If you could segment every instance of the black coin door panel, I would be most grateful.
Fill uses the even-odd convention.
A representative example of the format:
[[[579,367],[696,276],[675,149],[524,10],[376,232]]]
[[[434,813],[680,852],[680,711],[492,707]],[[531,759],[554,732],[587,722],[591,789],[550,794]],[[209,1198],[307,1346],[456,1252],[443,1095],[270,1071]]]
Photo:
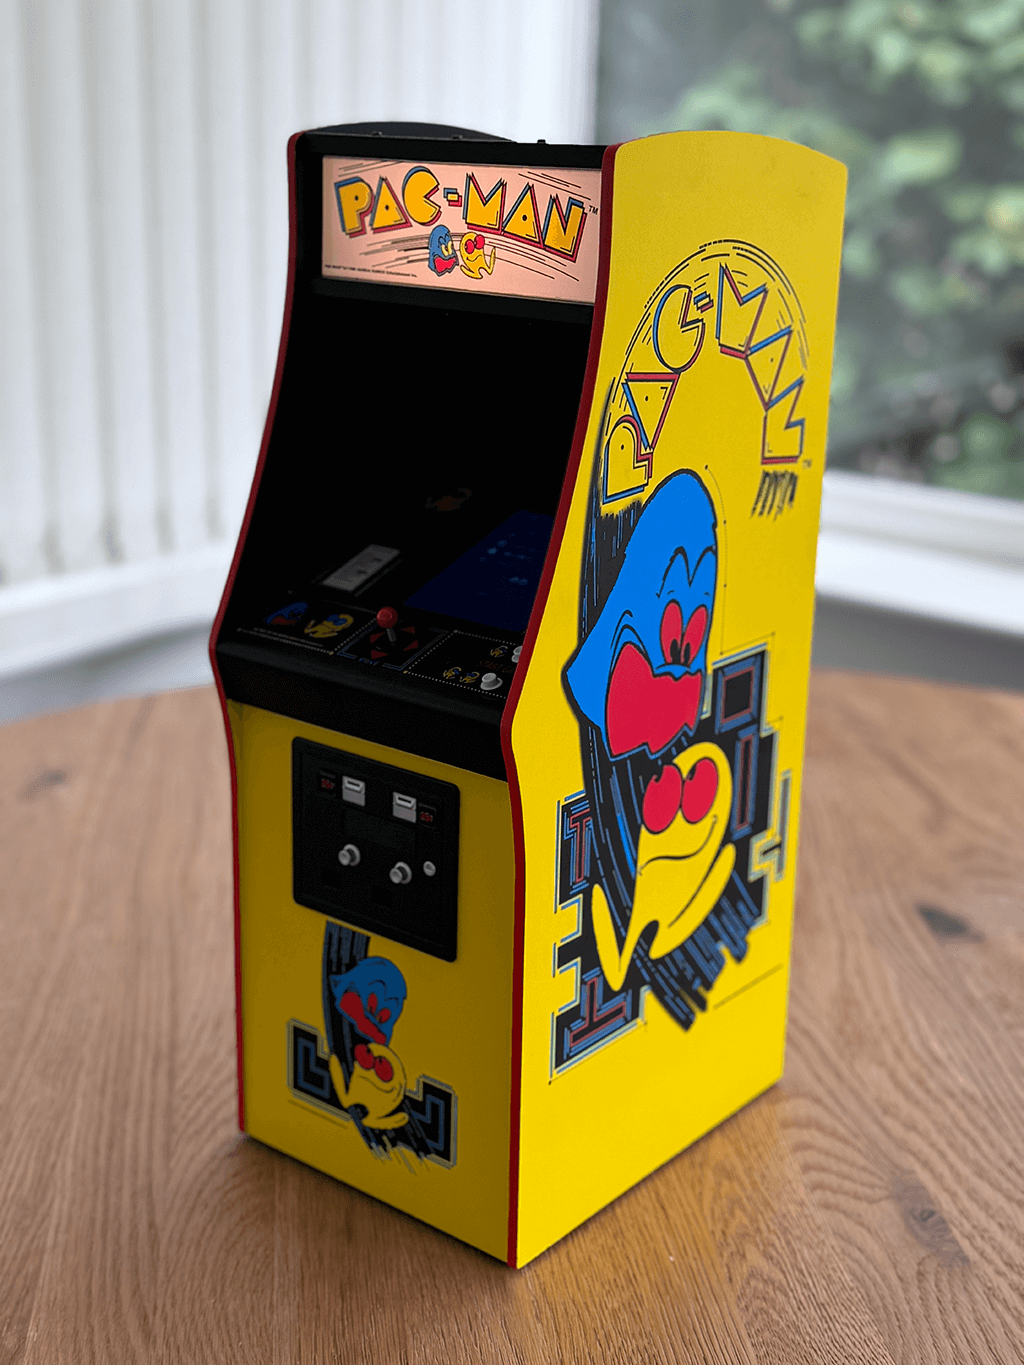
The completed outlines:
[[[293,742],[293,860],[294,898],[299,904],[451,962],[456,959],[459,831],[459,787],[331,747],[296,738]]]

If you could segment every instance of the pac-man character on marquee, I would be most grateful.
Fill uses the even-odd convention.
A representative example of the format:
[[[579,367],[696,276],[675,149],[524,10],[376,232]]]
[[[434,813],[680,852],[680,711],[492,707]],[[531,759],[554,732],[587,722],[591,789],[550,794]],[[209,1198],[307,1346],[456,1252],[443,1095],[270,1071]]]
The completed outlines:
[[[481,278],[483,273],[493,273],[497,249],[492,246],[488,255],[483,234],[478,232],[466,232],[459,240],[458,248],[461,272],[472,278]]]
[[[715,509],[703,484],[695,473],[681,470],[664,480],[645,504],[608,517],[600,515],[595,488],[591,536],[585,549],[581,604],[581,644],[564,671],[565,687],[579,719],[585,783],[592,813],[596,874],[592,877],[590,915],[595,945],[604,977],[613,991],[620,990],[634,960],[642,977],[664,999],[655,964],[680,947],[715,907],[735,867],[735,845],[726,842],[732,799],[732,768],[718,744],[691,742],[700,718],[708,666],[708,642],[715,601],[718,558]]]

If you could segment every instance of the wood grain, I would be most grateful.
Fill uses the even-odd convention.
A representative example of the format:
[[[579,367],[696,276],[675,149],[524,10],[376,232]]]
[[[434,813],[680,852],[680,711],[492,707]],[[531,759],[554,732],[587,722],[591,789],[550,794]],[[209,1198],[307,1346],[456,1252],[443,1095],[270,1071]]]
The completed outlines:
[[[787,1072],[781,1084],[518,1274],[335,1182],[237,1135],[235,1128],[228,782],[216,699],[205,690],[104,705],[7,728],[0,746],[0,814],[4,832],[0,916],[0,1362],[243,1361],[274,1362],[729,1362],[1012,1362],[1024,1359],[1024,837],[1024,698],[852,675],[816,674],[812,694]]]

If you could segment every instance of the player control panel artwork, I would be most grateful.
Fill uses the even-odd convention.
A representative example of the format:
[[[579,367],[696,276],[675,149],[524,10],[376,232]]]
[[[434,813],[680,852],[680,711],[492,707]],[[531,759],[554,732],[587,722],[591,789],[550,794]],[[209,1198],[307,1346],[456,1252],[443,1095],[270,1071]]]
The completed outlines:
[[[239,626],[239,635],[291,646],[344,666],[353,664],[378,667],[478,695],[503,705],[517,664],[550,537],[552,518],[520,510],[431,578],[392,606],[393,570],[408,569],[407,557],[393,547],[370,544],[299,594],[284,594],[256,619]]]

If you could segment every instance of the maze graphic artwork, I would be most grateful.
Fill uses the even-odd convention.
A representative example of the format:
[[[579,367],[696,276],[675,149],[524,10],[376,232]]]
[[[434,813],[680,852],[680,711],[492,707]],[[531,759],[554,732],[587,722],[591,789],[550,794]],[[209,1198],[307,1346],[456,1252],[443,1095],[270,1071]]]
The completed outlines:
[[[737,963],[747,955],[749,935],[766,918],[766,880],[784,871],[788,816],[789,773],[774,777],[776,733],[766,726],[764,716],[767,651],[762,648],[719,663],[711,672],[709,713],[701,718],[690,744],[712,740],[724,750],[733,774],[733,795],[728,836],[736,846],[735,868],[715,907],[680,947],[658,959],[639,952],[632,961],[621,989],[613,993],[604,980],[585,908],[585,897],[597,870],[593,822],[586,793],[576,793],[559,803],[559,860],[556,910],[576,913],[575,928],[554,947],[553,974],[571,974],[575,987],[572,1002],[552,1015],[551,1072],[556,1073],[620,1037],[643,1017],[643,996],[652,987],[663,1005],[683,1028],[688,1030],[707,1007],[707,997],[725,966],[727,952]]]
[[[393,1145],[403,1145],[423,1157],[451,1167],[455,1162],[455,1095],[449,1087],[421,1076],[416,1090],[405,1092],[404,1106],[414,1123],[402,1129],[388,1131],[387,1135]],[[329,1069],[327,1049],[320,1031],[310,1026],[289,1020],[288,1052],[290,1063],[289,1088],[298,1098],[317,1103],[345,1118],[353,1117],[342,1105],[334,1088]]]
[[[400,972],[386,959],[368,956],[369,936],[329,920],[325,924],[322,965],[324,1031],[297,1020],[288,1020],[288,1087],[295,1097],[352,1122],[366,1146],[379,1156],[388,1157],[399,1147],[417,1156],[450,1167],[456,1163],[457,1096],[449,1085],[422,1075],[413,1087],[407,1082],[400,1055],[391,1049],[392,1032],[404,1006],[405,984]],[[382,1009],[384,989],[392,992],[390,1009]]]

